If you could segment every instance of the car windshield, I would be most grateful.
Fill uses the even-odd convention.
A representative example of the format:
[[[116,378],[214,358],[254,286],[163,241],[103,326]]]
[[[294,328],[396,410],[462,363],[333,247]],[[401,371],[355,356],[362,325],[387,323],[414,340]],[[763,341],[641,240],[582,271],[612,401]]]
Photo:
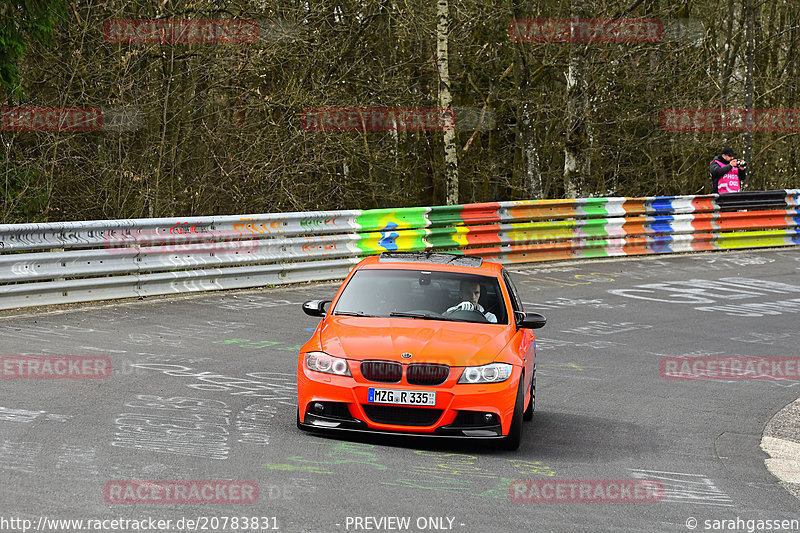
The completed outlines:
[[[356,272],[345,287],[332,312],[333,315],[339,315],[461,321],[487,323],[507,324],[508,316],[505,303],[496,278],[478,275],[424,270],[363,269]]]

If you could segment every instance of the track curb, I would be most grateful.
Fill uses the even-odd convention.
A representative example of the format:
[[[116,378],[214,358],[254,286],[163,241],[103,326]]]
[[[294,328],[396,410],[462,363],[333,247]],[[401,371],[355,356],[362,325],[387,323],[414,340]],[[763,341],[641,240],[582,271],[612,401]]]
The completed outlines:
[[[800,397],[796,400],[788,404],[771,419],[765,427],[760,445],[761,449],[771,457],[764,460],[769,472],[774,476],[796,497],[800,500]]]

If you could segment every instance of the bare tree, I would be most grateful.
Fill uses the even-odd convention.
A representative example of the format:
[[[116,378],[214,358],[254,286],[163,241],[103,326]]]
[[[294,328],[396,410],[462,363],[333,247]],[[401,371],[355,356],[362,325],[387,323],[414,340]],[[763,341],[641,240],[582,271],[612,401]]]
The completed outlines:
[[[753,0],[743,0],[742,10],[744,15],[745,31],[745,78],[744,82],[745,104],[745,109],[752,110],[754,101],[752,96],[754,96],[753,75],[755,56],[755,25],[756,9],[753,4]],[[744,160],[750,164],[747,170],[748,183],[752,184],[754,176],[753,172],[755,167],[752,163],[754,135],[752,130],[747,130],[744,136]]]
[[[565,117],[566,135],[564,150],[564,195],[569,198],[578,198],[585,192],[585,184],[589,176],[591,168],[590,142],[591,138],[591,129],[588,121],[589,107],[588,82],[589,72],[587,58],[587,45],[570,40],[569,49],[569,62],[566,78],[566,113]],[[571,14],[573,18],[586,18],[590,2],[586,0],[571,0]]]
[[[436,59],[439,77],[439,107],[443,110],[443,114],[452,107],[452,100],[450,92],[450,83],[448,45],[450,22],[448,0],[438,0],[437,19],[437,36]],[[456,145],[456,132],[451,115],[442,117],[442,121],[445,125],[444,132],[446,203],[450,205],[459,204],[459,192],[458,167]]]
[[[52,47],[31,40],[18,63],[24,98],[6,105],[49,108],[64,107],[134,108],[143,118],[135,129],[80,132],[14,131],[0,127],[0,222],[17,222],[415,206],[447,203],[575,196],[693,194],[708,190],[707,162],[725,141],[742,149],[760,188],[797,188],[800,171],[800,137],[796,130],[673,132],[658,126],[664,108],[796,108],[800,93],[800,15],[796,0],[696,0],[678,4],[664,0],[482,1],[362,0],[250,2],[246,0],[145,2],[71,2],[54,30]],[[624,17],[696,22],[700,33],[689,38],[620,43],[514,42],[507,32],[512,18],[570,18]],[[491,115],[491,125],[443,132],[384,128],[314,131],[303,127],[301,118],[307,110],[337,108],[411,108],[471,108],[474,116]],[[111,20],[256,19],[262,32],[257,40],[237,43],[112,42],[104,37],[103,23]]]

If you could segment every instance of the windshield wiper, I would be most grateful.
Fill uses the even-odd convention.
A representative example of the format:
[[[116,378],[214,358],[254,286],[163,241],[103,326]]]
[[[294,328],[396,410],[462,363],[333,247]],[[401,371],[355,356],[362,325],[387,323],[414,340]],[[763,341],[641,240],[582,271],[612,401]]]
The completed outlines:
[[[368,315],[360,311],[338,311],[334,313],[334,316],[349,316],[368,317],[372,317],[375,315]]]
[[[446,321],[450,319],[439,316],[418,313],[406,312],[391,312],[389,316],[394,317],[417,318],[421,319],[434,320],[444,320]]]

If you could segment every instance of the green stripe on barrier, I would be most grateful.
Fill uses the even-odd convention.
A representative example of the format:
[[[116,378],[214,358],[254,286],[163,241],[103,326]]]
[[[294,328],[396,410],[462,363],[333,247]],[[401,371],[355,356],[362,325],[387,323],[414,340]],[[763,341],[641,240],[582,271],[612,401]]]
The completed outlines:
[[[361,227],[360,231],[387,231],[414,228],[424,228],[428,226],[429,222],[426,217],[429,208],[425,207],[417,207],[415,208],[384,209],[366,210],[356,219],[356,223]]]
[[[461,228],[434,228],[430,230],[426,240],[433,248],[444,248],[463,247],[468,245],[467,239],[468,229],[465,227]]]
[[[582,248],[573,248],[573,255],[588,258],[609,257],[607,249],[611,244],[606,240],[597,240],[595,241],[584,241]],[[616,245],[612,248],[617,248],[620,246]]]
[[[587,216],[594,217],[608,216],[609,214],[607,211],[606,206],[608,202],[608,198],[589,198],[576,205],[576,209],[577,209]]]
[[[600,219],[592,219],[584,221],[581,221],[576,230],[581,232],[587,236],[594,237],[608,237],[607,224],[609,223],[609,219],[602,218]]]
[[[382,232],[369,232],[359,234],[360,239],[356,244],[363,255],[370,255],[390,251],[421,251],[426,250],[428,246],[425,240],[428,230],[422,229],[416,229],[412,230],[400,230],[398,231],[390,230]]]
[[[437,206],[431,207],[428,213],[428,219],[430,222],[431,227],[440,227],[450,225],[463,224],[464,221],[461,214],[464,209],[464,205],[454,205],[450,206]]]

